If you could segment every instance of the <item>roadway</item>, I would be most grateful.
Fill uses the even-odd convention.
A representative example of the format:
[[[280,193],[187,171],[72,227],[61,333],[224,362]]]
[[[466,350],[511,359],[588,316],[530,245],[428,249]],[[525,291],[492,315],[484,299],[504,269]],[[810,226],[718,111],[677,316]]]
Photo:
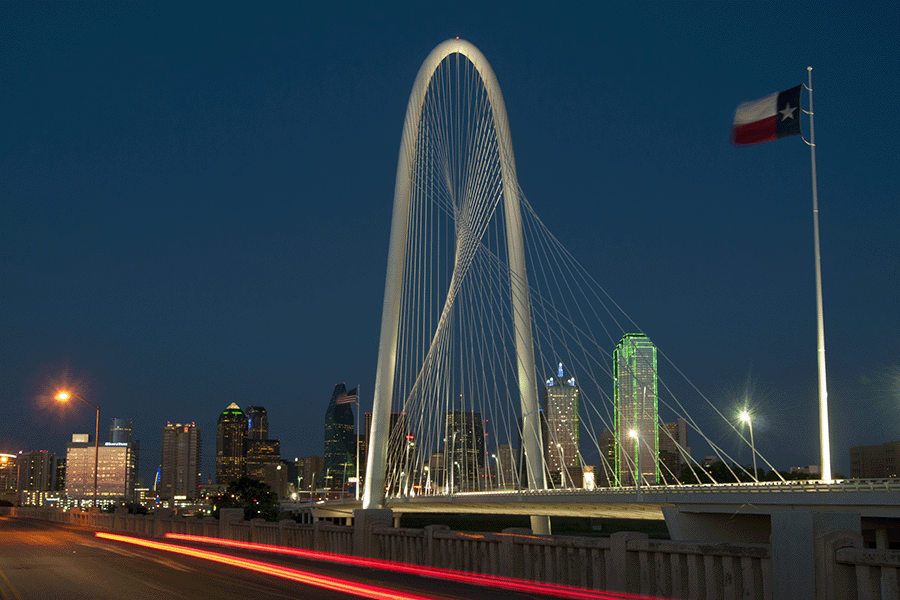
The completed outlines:
[[[387,570],[293,557],[161,540],[150,541],[177,545],[186,550],[199,549],[233,557],[233,565],[211,562],[202,558],[95,537],[92,530],[28,519],[0,516],[0,597],[4,600],[30,600],[35,599],[84,600],[152,600],[169,599],[208,600],[212,598],[224,600],[315,598],[319,600],[360,597],[379,598],[416,598],[494,600],[498,597],[528,599],[560,597],[528,591],[501,590],[464,583]],[[235,565],[253,561],[267,564],[269,570],[296,573],[294,580],[248,570]],[[303,582],[325,579],[339,581],[337,589]],[[588,594],[597,598],[607,597],[602,594]]]
[[[396,515],[407,513],[454,513],[569,516],[616,519],[639,519],[662,520],[664,507],[673,507],[680,512],[699,513],[767,515],[777,511],[792,510],[807,510],[817,512],[857,512],[865,519],[900,519],[900,504],[896,501],[900,490],[900,479],[885,480],[852,480],[828,483],[814,481],[802,482],[719,484],[609,488],[508,491],[466,492],[449,495],[424,495],[416,497],[388,497],[384,506],[393,510]],[[362,507],[358,501],[347,499],[318,503],[282,503],[282,509],[309,513],[316,518],[352,518],[353,510]]]

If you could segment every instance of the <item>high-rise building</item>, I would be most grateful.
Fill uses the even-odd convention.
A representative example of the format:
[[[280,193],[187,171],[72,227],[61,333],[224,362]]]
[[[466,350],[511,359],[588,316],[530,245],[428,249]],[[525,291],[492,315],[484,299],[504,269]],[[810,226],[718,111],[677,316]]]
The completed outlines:
[[[517,489],[517,483],[515,473],[517,472],[516,467],[518,459],[516,449],[509,444],[500,444],[497,448],[495,458],[496,473],[494,476],[496,480],[496,486],[500,489]]]
[[[55,456],[47,451],[33,451],[29,452],[19,452],[16,458],[18,505],[23,506],[42,506],[49,492],[53,491],[53,477],[55,473]]]
[[[607,430],[603,430],[599,437],[598,447],[600,452],[600,463],[594,474],[595,484],[599,487],[613,487],[619,485],[617,477],[616,466],[616,457],[617,449],[616,436],[614,432]]]
[[[139,440],[133,439],[132,418],[112,418],[110,425],[109,442],[114,445],[119,445],[124,443],[131,444],[131,450],[130,459],[133,463],[133,470],[135,477],[139,470],[139,461],[140,455],[139,444]]]
[[[246,437],[247,433],[247,417],[236,403],[231,403],[221,414],[218,419],[217,426],[216,483],[226,485],[237,480],[245,474]]]
[[[66,473],[66,458],[58,457],[57,456],[54,481],[54,491],[64,493],[65,489]]]
[[[583,487],[579,443],[579,390],[574,377],[565,378],[562,362],[558,364],[557,375],[546,380],[544,394],[544,416],[547,426],[546,435],[543,439],[545,464],[553,487]]]
[[[354,432],[354,418],[352,406],[352,401],[345,401],[348,397],[347,390],[345,384],[336,384],[326,412],[324,428],[324,468],[319,481],[320,487],[332,490],[341,490],[345,488],[349,478],[355,476],[356,468],[356,436]]]
[[[94,495],[95,473],[94,468],[96,455],[98,467],[96,480],[98,506],[119,501],[128,501],[132,499],[135,481],[135,458],[132,444],[124,442],[108,442],[99,447],[99,455],[95,454],[95,445],[88,434],[73,434],[71,442],[67,444],[66,472],[66,495],[70,503],[77,505],[90,505]]]
[[[851,468],[851,477],[871,479],[880,478],[895,478],[900,476],[900,440],[877,445],[865,446],[857,446],[849,448]]]
[[[662,482],[669,484],[677,484],[681,470],[687,465],[690,450],[688,444],[688,426],[686,420],[679,417],[676,421],[669,423],[661,423],[659,429],[659,472]]]
[[[280,444],[279,440],[258,439],[248,439],[245,463],[245,470],[247,475],[251,478],[268,484],[274,489],[274,481],[270,481],[267,474],[270,468],[280,464]]]
[[[0,501],[4,501],[13,504],[17,503],[17,456],[13,454],[0,454]]]
[[[616,347],[613,356],[614,395],[616,439],[616,471],[620,485],[631,486],[637,483],[636,472],[641,471],[641,485],[656,485],[658,478],[657,349],[644,334],[629,333],[622,338]]]
[[[403,466],[408,458],[407,446],[409,441],[414,441],[409,438],[409,432],[407,428],[407,414],[395,412],[390,415],[389,423],[388,446],[386,458],[385,483],[391,489],[390,493],[396,493],[400,486],[400,473],[405,472]],[[369,447],[371,443],[372,419],[372,413],[365,413],[365,431],[363,444],[360,448],[360,477],[364,478],[366,474]]]
[[[245,412],[247,419],[247,439],[252,440],[267,440],[269,437],[268,423],[266,409],[260,406],[248,406]]]
[[[300,498],[309,498],[309,494],[313,492],[317,489],[317,484],[324,467],[324,457],[318,456],[310,456],[312,457],[295,458],[297,485],[297,490],[301,494]]]
[[[482,478],[486,476],[485,467],[485,443],[483,421],[480,413],[469,411],[455,410],[445,414],[444,451],[446,456],[444,464],[447,471],[446,479],[448,486],[452,486],[453,490],[464,491],[474,491],[482,489]]]
[[[195,423],[185,424],[167,423],[162,430],[162,444],[159,485],[156,490],[160,500],[195,499],[199,497],[199,486],[202,482],[200,470],[202,450],[201,430]]]
[[[128,418],[111,418],[110,428],[109,441],[113,443],[133,443],[132,419]]]

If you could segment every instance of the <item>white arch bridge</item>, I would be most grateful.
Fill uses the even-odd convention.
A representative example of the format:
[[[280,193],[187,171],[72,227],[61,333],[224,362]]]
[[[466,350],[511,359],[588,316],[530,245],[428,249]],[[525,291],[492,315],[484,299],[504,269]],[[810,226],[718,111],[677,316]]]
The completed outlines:
[[[694,530],[741,515],[746,530],[767,529],[770,515],[785,508],[803,506],[827,512],[855,511],[874,519],[896,517],[892,483],[760,483],[762,472],[778,473],[753,445],[752,406],[746,406],[745,424],[721,410],[695,387],[599,284],[592,270],[584,268],[545,226],[519,186],[508,118],[497,78],[484,55],[469,42],[457,39],[442,43],[428,55],[415,80],[406,113],[398,162],[372,420],[368,435],[362,502],[332,501],[303,508],[313,516],[348,516],[351,509],[409,512],[487,512],[529,514],[534,533],[549,533],[550,515],[666,517],[671,530],[689,522]],[[691,455],[691,442],[721,462],[719,482]],[[725,431],[727,439],[712,439],[703,431]],[[349,452],[343,480],[355,469]]]

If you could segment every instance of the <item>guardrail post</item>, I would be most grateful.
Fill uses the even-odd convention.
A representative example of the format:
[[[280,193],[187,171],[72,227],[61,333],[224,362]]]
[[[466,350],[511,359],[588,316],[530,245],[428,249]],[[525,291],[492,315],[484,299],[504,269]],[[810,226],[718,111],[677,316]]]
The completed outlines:
[[[163,519],[171,519],[172,511],[171,509],[157,508],[153,514],[153,521],[151,537],[164,537],[166,527],[163,523]]]
[[[816,571],[815,540],[818,535],[842,529],[861,532],[861,519],[859,514],[849,513],[815,513],[808,511],[785,511],[771,513],[771,553],[773,600],[791,600],[824,598],[825,591],[820,588],[828,584],[817,585],[818,576],[824,576]],[[822,595],[816,594],[819,587]]]
[[[219,530],[218,537],[222,539],[233,539],[231,523],[235,521],[242,521],[244,518],[244,512],[243,508],[221,508],[219,515]]]
[[[286,540],[285,531],[286,526],[295,524],[295,521],[292,519],[282,519],[278,521],[278,528],[277,532],[276,545],[281,546],[287,546]]]
[[[628,543],[633,540],[648,540],[648,535],[643,533],[627,532],[617,532],[610,537],[610,546],[609,559],[606,566],[607,570],[607,583],[610,590],[625,592],[640,592],[640,564],[638,554],[628,551]]]
[[[377,549],[374,543],[373,529],[391,527],[392,521],[392,511],[388,509],[355,509],[353,513],[353,554],[360,557],[375,558],[382,558],[377,555]]]
[[[524,549],[522,544],[516,542],[516,535],[531,535],[531,530],[527,528],[507,528],[502,531],[500,550],[500,573],[493,573],[491,574],[520,579],[525,578],[524,563]]]
[[[819,534],[815,541],[815,552],[816,570],[819,576],[817,580],[817,599],[822,600],[841,600],[858,597],[857,580],[854,566],[837,563],[835,554],[838,549],[845,548],[863,548],[863,539],[860,532],[849,530],[837,530]]]
[[[423,566],[436,567],[440,565],[437,556],[439,551],[439,547],[434,538],[435,531],[446,531],[450,529],[447,525],[429,525],[424,527],[424,536],[425,554]]]
[[[259,537],[259,525],[266,523],[265,519],[258,517],[250,520],[250,543],[261,543]]]

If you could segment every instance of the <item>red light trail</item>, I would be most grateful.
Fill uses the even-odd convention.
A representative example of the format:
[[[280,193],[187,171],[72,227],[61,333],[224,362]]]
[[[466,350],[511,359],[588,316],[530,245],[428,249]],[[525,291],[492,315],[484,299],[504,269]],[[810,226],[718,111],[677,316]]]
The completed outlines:
[[[217,538],[171,533],[166,533],[165,538],[212,544],[257,551],[262,551],[364,567],[381,569],[428,577],[517,591],[535,593],[576,600],[653,600],[649,597],[619,592],[594,591],[560,585],[539,583],[524,580],[488,575],[475,575],[458,571],[432,567],[425,567],[390,561],[262,544],[235,541]]]
[[[96,537],[194,557],[274,576],[335,591],[378,600],[434,600],[430,597],[412,594],[377,586],[348,581],[332,577],[313,574],[308,572],[279,566],[267,563],[181,546],[152,541],[145,539],[100,532],[95,532]]]

